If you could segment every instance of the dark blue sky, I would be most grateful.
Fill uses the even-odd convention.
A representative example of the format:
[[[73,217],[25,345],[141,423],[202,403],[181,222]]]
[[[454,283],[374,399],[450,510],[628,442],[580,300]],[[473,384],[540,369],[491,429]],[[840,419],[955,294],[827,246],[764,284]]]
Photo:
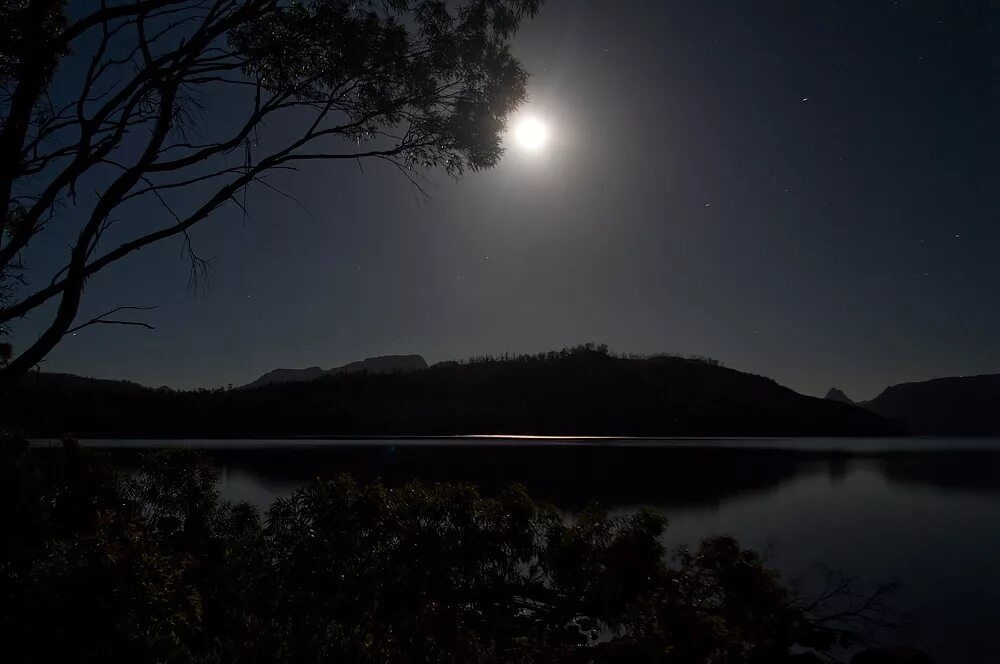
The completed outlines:
[[[551,123],[552,143],[539,155],[512,148],[498,169],[456,182],[432,173],[431,200],[421,200],[406,181],[379,165],[317,165],[281,182],[308,210],[265,191],[250,195],[251,219],[229,210],[201,224],[193,237],[201,254],[215,258],[210,285],[190,290],[178,241],[147,249],[98,275],[88,286],[81,317],[121,305],[159,305],[145,318],[158,329],[91,328],[65,341],[45,364],[48,369],[181,387],[242,384],[275,367],[332,366],[374,354],[420,353],[430,362],[485,353],[542,351],[595,339],[623,352],[701,353],[813,395],[838,385],[854,398],[870,398],[888,384],[948,375],[1000,372],[1000,207],[998,203],[998,12],[995,3],[951,1],[763,2],[549,2],[517,38],[517,51],[534,76],[527,110]],[[52,238],[35,245],[28,264],[42,268],[64,254],[66,245]],[[17,336],[34,331],[44,322],[41,315],[15,326]]]

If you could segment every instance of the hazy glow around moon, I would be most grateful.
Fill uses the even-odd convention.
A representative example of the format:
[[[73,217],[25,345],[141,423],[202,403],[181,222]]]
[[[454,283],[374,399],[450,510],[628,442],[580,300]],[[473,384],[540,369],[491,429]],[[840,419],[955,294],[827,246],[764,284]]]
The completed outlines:
[[[535,151],[542,149],[547,144],[549,137],[549,130],[547,125],[542,121],[536,117],[526,117],[519,120],[516,125],[514,134],[517,141],[520,146],[528,150]]]

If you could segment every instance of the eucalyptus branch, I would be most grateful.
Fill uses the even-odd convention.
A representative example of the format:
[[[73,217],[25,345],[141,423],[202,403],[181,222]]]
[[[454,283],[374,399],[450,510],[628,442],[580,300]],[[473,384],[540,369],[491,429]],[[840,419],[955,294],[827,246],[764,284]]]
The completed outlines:
[[[156,329],[152,325],[142,322],[112,319],[108,319],[107,317],[122,311],[147,311],[156,309],[156,306],[121,306],[113,309],[83,323],[67,330],[66,334],[72,334],[90,326],[97,325],[112,325],[137,326],[152,330]]]
[[[247,218],[252,212],[245,196],[253,184],[301,204],[267,180],[267,174],[319,160],[377,159],[389,162],[422,196],[428,195],[419,169],[442,168],[450,175],[494,165],[501,154],[499,133],[506,117],[525,97],[526,74],[511,54],[509,40],[519,20],[537,10],[539,0],[461,0],[453,12],[418,12],[394,2],[377,5],[323,0],[302,4],[263,0],[101,0],[98,10],[73,20],[65,18],[60,0],[31,0],[22,21],[34,31],[18,61],[22,64],[4,102],[0,147],[0,272],[17,262],[22,250],[51,223],[65,224],[74,240],[64,263],[43,278],[34,292],[14,292],[0,308],[0,324],[25,316],[51,300],[57,303],[49,326],[0,372],[0,378],[31,369],[75,326],[85,282],[105,267],[159,241],[178,237],[196,275],[209,264],[192,250],[190,229],[227,205],[235,205]],[[149,232],[129,220],[128,202],[153,194],[171,221]],[[58,61],[65,57],[81,57],[81,77],[67,97],[54,100],[49,87]],[[118,169],[92,200],[76,199],[77,184],[109,167]],[[223,97],[245,108],[231,125],[214,117],[213,102]],[[167,198],[168,192],[188,192],[185,203],[200,194],[193,207],[182,209]],[[110,223],[125,237],[116,248],[102,248]],[[106,315],[83,325],[128,323]],[[242,165],[230,163],[233,151],[243,148]],[[475,3],[475,11],[462,11],[465,2]]]

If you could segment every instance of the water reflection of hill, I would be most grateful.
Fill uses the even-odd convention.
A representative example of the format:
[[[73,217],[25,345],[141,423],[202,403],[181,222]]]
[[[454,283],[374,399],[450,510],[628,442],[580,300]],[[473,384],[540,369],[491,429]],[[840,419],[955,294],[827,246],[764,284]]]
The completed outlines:
[[[908,453],[885,455],[880,459],[880,471],[889,481],[955,490],[964,490],[976,492],[1000,493],[1000,453],[983,451],[958,451],[952,452]]]
[[[652,446],[646,447],[531,445],[501,446],[339,445],[328,447],[290,448],[222,448],[209,451],[224,470],[224,478],[235,478],[266,504],[272,496],[284,494],[318,476],[327,478],[344,471],[364,481],[379,478],[393,486],[416,478],[426,483],[460,481],[476,483],[484,493],[493,493],[516,481],[525,485],[535,497],[568,509],[580,508],[593,500],[608,506],[627,504],[670,508],[684,506],[713,506],[754,493],[772,491],[793,479],[821,474],[837,482],[859,467],[875,471],[887,481],[942,489],[1000,493],[1000,451],[919,451],[869,453],[784,449]],[[137,452],[120,450],[113,454],[123,460]]]
[[[493,493],[516,481],[525,485],[536,497],[569,509],[595,501],[608,505],[628,503],[668,506],[718,503],[735,495],[771,489],[803,472],[810,461],[786,453],[754,450],[581,447],[536,446],[532,447],[338,447],[334,449],[213,451],[229,471],[256,476],[271,483],[294,485],[316,476],[329,476],[346,471],[360,479],[380,478],[390,485],[416,479],[426,482],[464,481],[476,483],[484,493]]]
[[[213,452],[228,469],[267,482],[295,486],[313,477],[348,472],[363,480],[379,478],[392,485],[415,479],[426,482],[467,481],[476,483],[485,492],[495,492],[512,482],[520,482],[540,498],[568,508],[579,507],[593,500],[605,504],[648,504],[662,507],[712,505],[746,494],[769,491],[794,478],[823,472],[832,478],[843,477],[850,464],[863,457],[834,453],[806,453],[797,451],[676,448],[541,447],[340,447],[335,449],[287,450],[230,450]],[[889,480],[952,488],[1000,490],[998,471],[1000,455],[989,453],[954,454],[937,452],[881,455],[867,462]]]

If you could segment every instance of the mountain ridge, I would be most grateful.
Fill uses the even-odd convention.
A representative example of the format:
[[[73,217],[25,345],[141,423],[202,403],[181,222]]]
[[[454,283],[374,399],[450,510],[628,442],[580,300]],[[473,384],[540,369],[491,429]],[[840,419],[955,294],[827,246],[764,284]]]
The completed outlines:
[[[858,405],[897,423],[908,433],[918,435],[1000,435],[1000,374],[982,374],[971,376],[946,377],[902,383],[887,387],[872,400],[858,403]]]
[[[662,356],[629,359],[612,355],[598,347],[587,346],[542,354],[437,364],[424,370],[381,373],[352,371],[318,376],[315,380],[265,384],[251,389],[179,391],[149,389],[108,389],[104,384],[29,382],[22,396],[19,425],[32,437],[50,437],[72,432],[82,437],[134,438],[263,437],[382,435],[447,436],[469,434],[581,436],[875,436],[896,434],[896,429],[881,416],[855,406],[802,395],[768,378],[731,369],[709,360]]]
[[[360,372],[377,373],[389,373],[399,371],[413,371],[425,369],[429,367],[423,357],[417,354],[406,355],[386,355],[370,357],[326,370],[316,366],[300,369],[287,369],[281,368],[275,369],[240,387],[239,389],[252,389],[276,383],[307,382],[315,380],[328,375],[337,375]]]

